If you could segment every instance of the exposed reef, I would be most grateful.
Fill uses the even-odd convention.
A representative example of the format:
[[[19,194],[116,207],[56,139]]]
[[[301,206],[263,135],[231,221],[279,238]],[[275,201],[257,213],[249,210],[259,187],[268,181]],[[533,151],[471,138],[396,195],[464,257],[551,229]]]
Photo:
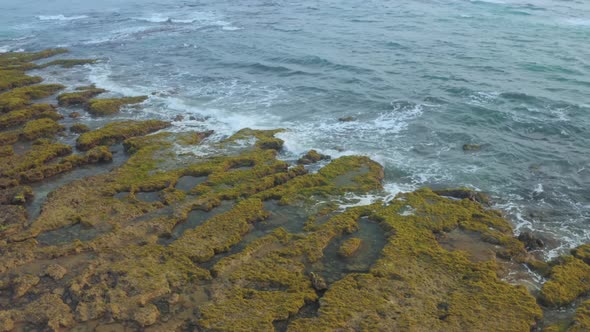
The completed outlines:
[[[138,96],[134,97],[113,98],[103,99],[91,99],[87,101],[87,110],[90,114],[98,116],[103,116],[118,113],[123,106],[128,105],[141,103],[146,100],[147,100],[148,96]],[[93,90],[86,90],[86,95],[84,95],[84,91],[80,92],[83,96],[79,97],[81,99],[94,93],[99,91],[95,89]]]
[[[586,331],[590,326],[590,303],[585,297],[590,290],[590,248],[587,244],[552,262],[542,262],[528,252],[535,240],[515,238],[511,225],[500,212],[489,208],[489,196],[464,188],[436,190],[425,188],[371,204],[343,208],[337,203],[350,194],[382,194],[383,166],[364,156],[347,156],[333,159],[311,150],[294,165],[278,158],[284,142],[274,135],[284,130],[258,130],[246,128],[225,139],[213,141],[212,132],[166,132],[172,123],[156,120],[112,122],[92,130],[83,123],[70,124],[67,134],[61,114],[81,105],[93,114],[113,114],[125,104],[142,102],[146,98],[94,99],[105,90],[89,85],[55,97],[60,108],[45,100],[65,87],[58,85],[42,85],[39,77],[27,76],[26,71],[40,66],[32,62],[66,52],[60,49],[34,53],[0,53],[0,110],[0,331],[47,330],[242,331],[388,331],[392,330],[473,331]],[[118,157],[122,162],[60,183],[46,196],[33,184],[57,182],[57,176],[112,162]],[[548,279],[540,288],[530,290],[507,277],[526,266]],[[576,307],[566,319],[557,320],[546,314],[564,306]],[[93,62],[85,60],[47,61],[62,67]],[[39,196],[43,197],[40,212],[30,215],[30,206]],[[316,167],[303,166],[321,161]]]

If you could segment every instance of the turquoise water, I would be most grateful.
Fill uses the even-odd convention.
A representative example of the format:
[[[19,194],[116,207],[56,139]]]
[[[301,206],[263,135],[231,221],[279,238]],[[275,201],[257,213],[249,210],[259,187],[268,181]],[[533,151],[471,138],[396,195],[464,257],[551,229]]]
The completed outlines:
[[[101,63],[70,71],[67,75],[51,69],[41,72],[48,80],[71,84],[82,79],[122,94],[153,94],[143,110],[127,111],[118,117],[158,117],[171,120],[178,114],[186,114],[185,121],[175,123],[176,128],[215,129],[220,137],[246,126],[257,128],[290,128],[282,137],[286,140],[285,158],[294,158],[312,147],[333,156],[352,153],[368,155],[386,166],[386,188],[393,193],[425,186],[468,186],[491,193],[520,230],[531,229],[548,238],[550,254],[590,239],[590,57],[590,3],[582,1],[533,0],[479,1],[442,0],[406,1],[361,1],[355,0],[303,1],[102,1],[91,4],[68,1],[0,1],[0,51],[33,50],[57,46],[69,47],[72,57],[99,57]],[[481,144],[481,151],[463,152],[462,144]],[[356,121],[340,122],[337,118],[352,116]]]

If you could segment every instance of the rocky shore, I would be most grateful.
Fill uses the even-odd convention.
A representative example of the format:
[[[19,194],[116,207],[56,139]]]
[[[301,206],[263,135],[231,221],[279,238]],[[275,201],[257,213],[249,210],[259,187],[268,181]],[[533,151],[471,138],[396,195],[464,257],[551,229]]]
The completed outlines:
[[[95,130],[76,120],[81,113],[107,118],[129,105],[142,103],[147,97],[100,98],[106,90],[93,86],[67,87],[57,84],[42,84],[42,77],[29,76],[26,71],[49,66],[66,71],[69,67],[93,63],[92,59],[43,61],[67,52],[61,48],[34,53],[2,53],[0,61],[0,331],[51,330],[144,331],[393,331],[590,331],[590,245],[582,246],[551,262],[543,262],[527,251],[536,239],[518,240],[501,212],[488,208],[488,196],[465,189],[439,190],[422,189],[397,195],[393,200],[342,209],[338,203],[345,193],[363,194],[382,191],[383,168],[365,156],[350,156],[332,159],[312,151],[293,164],[276,158],[284,143],[274,135],[281,131],[243,129],[221,141],[208,140],[212,132],[167,132],[172,123],[156,120],[111,122]],[[31,207],[37,183],[61,183],[44,198],[38,214]],[[58,181],[81,170],[91,170],[69,181]],[[536,284],[525,282],[532,275],[543,277]],[[75,144],[68,144],[65,135],[76,135]],[[63,118],[75,119],[68,129],[63,124]],[[310,165],[321,164],[318,172],[310,172]],[[205,146],[210,154],[195,153]]]

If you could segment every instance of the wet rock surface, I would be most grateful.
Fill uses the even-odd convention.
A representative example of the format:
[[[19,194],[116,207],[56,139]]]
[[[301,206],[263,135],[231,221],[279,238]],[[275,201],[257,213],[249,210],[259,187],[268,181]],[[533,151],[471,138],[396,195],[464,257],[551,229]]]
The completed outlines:
[[[489,197],[465,188],[433,191],[427,188],[399,195],[392,200],[342,209],[336,202],[345,194],[379,193],[384,169],[366,156],[347,156],[330,160],[310,151],[305,162],[327,161],[317,173],[309,173],[303,165],[293,165],[276,158],[284,143],[274,135],[282,130],[240,130],[231,137],[215,143],[204,141],[212,132],[166,132],[171,123],[153,120],[113,122],[80,135],[75,147],[59,142],[60,119],[52,116],[53,106],[33,109],[34,100],[56,94],[64,86],[39,84],[42,78],[26,76],[26,70],[38,67],[32,61],[64,53],[60,49],[34,53],[0,54],[0,71],[10,71],[10,75],[0,76],[0,117],[6,121],[0,132],[0,331],[46,330],[247,331],[401,330],[480,331],[493,327],[505,331],[557,330],[584,331],[588,326],[589,304],[580,300],[590,291],[589,250],[585,245],[552,262],[540,262],[526,251],[541,245],[532,238],[516,238],[510,225],[498,211],[488,209]],[[27,209],[39,186],[26,187],[27,183],[50,183],[60,174],[72,174],[89,165],[108,165],[114,160],[112,144],[122,143],[124,158],[114,166],[61,182],[48,193],[39,211],[28,221]],[[61,97],[62,106],[78,105],[117,112],[122,100],[139,103],[144,99],[92,99],[103,90],[98,87],[83,87]],[[504,280],[514,264],[546,271],[547,280],[537,294]],[[563,324],[544,319],[553,309],[573,304],[576,309]],[[206,158],[186,151],[203,144],[213,144],[220,153]],[[89,61],[52,62],[65,67]]]

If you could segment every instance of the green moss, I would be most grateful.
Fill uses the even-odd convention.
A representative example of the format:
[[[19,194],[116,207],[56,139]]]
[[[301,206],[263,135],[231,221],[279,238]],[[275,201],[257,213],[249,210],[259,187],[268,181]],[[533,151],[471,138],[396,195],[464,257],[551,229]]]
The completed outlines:
[[[586,244],[578,247],[572,250],[571,252],[573,256],[584,261],[585,263],[590,264],[590,244]]]
[[[297,161],[298,164],[302,164],[305,165],[314,163],[322,160],[326,160],[330,159],[330,157],[319,153],[315,150],[311,150],[308,152]]]
[[[59,163],[68,163],[74,166],[78,166],[97,163],[100,162],[108,162],[112,161],[113,156],[108,147],[104,146],[98,146],[89,150],[83,155],[71,155],[62,159]]]
[[[351,274],[330,286],[320,303],[319,315],[315,318],[297,319],[289,326],[290,330],[299,331],[322,330],[410,330],[416,327],[433,330],[485,330],[491,325],[500,330],[529,331],[542,312],[525,288],[512,286],[497,278],[496,265],[493,261],[472,263],[462,251],[450,252],[438,245],[435,234],[457,228],[463,220],[473,219],[473,214],[481,214],[492,217],[494,213],[483,210],[478,204],[468,201],[454,201],[439,197],[428,190],[400,195],[387,206],[376,210],[372,215],[389,233],[388,243],[382,252],[382,256],[373,266],[369,274]],[[481,218],[471,221],[478,223]]]
[[[46,162],[47,163],[59,157],[65,156],[71,153],[72,150],[70,146],[62,144],[44,144],[42,145],[34,145],[27,153],[20,155],[16,155],[4,158],[2,163],[0,165],[0,178],[14,179],[17,183],[20,181],[31,182],[32,176],[46,167]]]
[[[38,60],[69,52],[67,51],[69,50],[61,48],[55,49],[50,49],[38,52],[29,53],[27,52],[16,52],[0,53],[0,69],[9,70],[26,70],[33,69],[38,66],[31,61]]]
[[[56,134],[64,130],[66,128],[55,121],[51,119],[45,118],[41,118],[43,119],[33,120],[26,123],[22,131],[22,137],[28,140],[32,140],[43,137],[52,137]]]
[[[24,71],[18,70],[0,70],[0,91],[2,91],[24,86],[40,83],[42,80],[42,78],[37,76],[29,76],[24,73]]]
[[[559,264],[552,267],[550,274],[550,278],[543,286],[539,296],[541,301],[548,306],[563,306],[572,302],[581,295],[590,291],[590,266],[583,261],[572,256],[561,257]]]
[[[73,124],[69,129],[71,132],[79,134],[88,132],[90,129],[87,125],[78,123],[77,124]]]
[[[226,140],[225,142],[235,142],[241,140],[246,140],[252,138],[256,139],[256,147],[261,149],[265,149],[280,150],[283,145],[283,141],[273,135],[285,131],[281,129],[271,130],[253,130],[249,128],[244,128],[239,131]]]
[[[6,112],[23,108],[31,104],[33,100],[49,97],[65,87],[63,85],[55,84],[47,84],[45,85],[36,85],[17,88],[7,92],[0,94],[0,112]]]
[[[358,238],[351,238],[343,242],[339,249],[338,253],[343,257],[349,257],[353,255],[357,252],[360,247],[362,243],[362,240]]]
[[[282,229],[276,231],[251,243],[239,253],[222,259],[215,266],[213,270],[218,279],[225,280],[229,283],[229,287],[220,287],[212,295],[212,301],[204,306],[199,324],[203,328],[213,330],[273,330],[273,321],[284,320],[296,313],[307,302],[315,301],[318,297],[312,287],[309,279],[305,274],[305,265],[294,258],[285,257],[281,254],[283,246],[287,245],[293,238]]]
[[[141,136],[168,127],[171,123],[157,120],[136,121],[128,120],[130,121],[112,122],[99,129],[88,132],[83,134],[77,139],[76,144],[77,148],[84,151],[99,145],[111,145],[113,144],[135,136]]]
[[[93,64],[97,62],[97,60],[95,59],[61,59],[57,60],[54,60],[38,66],[38,68],[46,68],[50,66],[60,66],[66,68],[71,68],[75,66],[83,65],[88,64]]]
[[[229,250],[230,247],[240,242],[243,235],[248,232],[250,228],[250,224],[265,219],[269,214],[263,210],[263,206],[261,200],[251,199],[247,199],[237,204],[233,209],[226,213],[221,214],[214,217],[195,229],[187,231],[169,247],[175,252],[182,253],[186,255],[196,262],[205,262],[212,258],[215,254]]]
[[[10,131],[0,132],[0,145],[7,145],[16,143],[19,139],[20,134],[20,130],[12,130]]]
[[[14,150],[12,146],[10,145],[6,146],[0,146],[0,158],[14,155]]]
[[[106,90],[97,88],[92,88],[90,89],[84,90],[76,92],[72,92],[60,94],[57,98],[58,102],[60,106],[68,106],[83,105],[87,103],[90,99],[95,97],[100,94],[106,92]]]
[[[46,104],[34,104],[29,107],[22,109],[12,111],[5,114],[0,115],[0,129],[4,129],[24,124],[25,123],[30,120],[38,118],[51,118],[55,120],[62,117],[58,114],[52,105]]]
[[[106,99],[89,99],[87,106],[87,110],[90,114],[98,116],[110,115],[113,114],[118,113],[123,106],[133,104],[137,104],[147,100],[148,96],[139,96],[135,97],[112,98]]]
[[[590,300],[587,300],[579,305],[576,311],[574,318],[573,324],[570,326],[569,331],[574,332],[590,331]]]

